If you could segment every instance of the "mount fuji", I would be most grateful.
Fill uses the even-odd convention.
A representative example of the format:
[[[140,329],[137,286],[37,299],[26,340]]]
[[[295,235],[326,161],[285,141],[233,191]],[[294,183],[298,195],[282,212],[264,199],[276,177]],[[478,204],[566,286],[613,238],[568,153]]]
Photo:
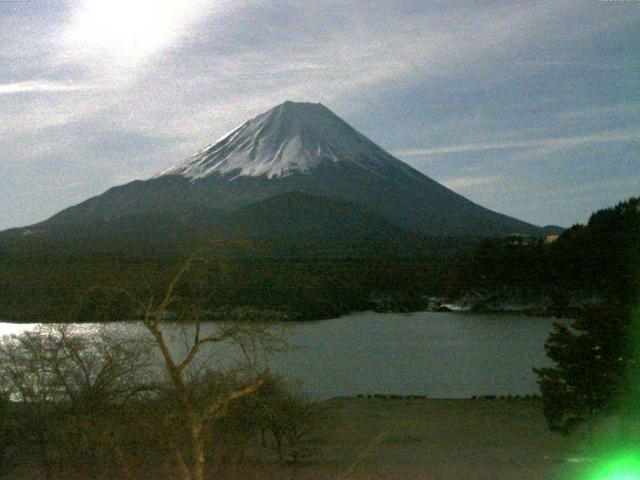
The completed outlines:
[[[88,228],[112,233],[125,224],[152,237],[156,225],[166,225],[169,229],[185,235],[196,226],[202,236],[232,235],[238,232],[255,237],[279,230],[284,236],[290,225],[290,235],[308,234],[312,236],[341,229],[345,236],[357,236],[359,232],[377,230],[381,232],[434,237],[500,236],[514,233],[541,236],[545,234],[544,229],[480,206],[431,179],[393,156],[360,133],[323,105],[287,101],[248,121],[186,160],[146,180],[140,180],[112,188],[101,194],[62,211],[45,221],[28,228],[31,232],[78,231]]]

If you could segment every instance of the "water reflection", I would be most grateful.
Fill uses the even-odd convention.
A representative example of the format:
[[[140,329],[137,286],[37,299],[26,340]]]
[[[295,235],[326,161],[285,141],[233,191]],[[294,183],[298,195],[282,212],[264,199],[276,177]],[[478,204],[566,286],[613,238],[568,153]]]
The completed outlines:
[[[319,399],[337,396],[375,393],[423,395],[439,398],[459,398],[485,394],[524,395],[538,393],[537,381],[530,368],[549,364],[544,352],[544,343],[555,319],[524,317],[422,312],[409,315],[365,312],[325,321],[274,326],[275,333],[281,333],[291,348],[284,353],[270,355],[269,363],[272,371],[291,381],[300,380],[311,396]],[[222,358],[227,366],[239,361],[238,350],[217,345],[208,347],[203,355],[217,359]],[[139,341],[147,334],[140,324],[116,323],[108,326],[127,335],[137,336]],[[177,354],[185,348],[180,329],[168,328],[167,335],[172,348]],[[19,325],[0,323],[0,335],[33,330],[38,324]],[[76,325],[80,331],[90,334],[95,331],[96,325]],[[216,329],[218,324],[211,322],[203,325],[203,335]]]
[[[0,322],[0,337],[16,334],[20,334],[29,331],[31,331],[38,327],[39,324],[35,323],[22,324],[18,324],[5,322]]]

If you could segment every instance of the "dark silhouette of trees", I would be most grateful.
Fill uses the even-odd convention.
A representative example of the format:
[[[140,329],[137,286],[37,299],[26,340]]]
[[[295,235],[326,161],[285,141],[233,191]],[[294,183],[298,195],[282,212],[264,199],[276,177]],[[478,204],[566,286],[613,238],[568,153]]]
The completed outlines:
[[[615,412],[625,417],[633,413],[633,397],[637,396],[639,355],[636,343],[640,336],[639,319],[634,316],[640,290],[640,199],[633,198],[614,207],[595,212],[586,226],[575,226],[563,233],[551,253],[554,257],[559,280],[568,284],[572,282],[602,296],[603,304],[585,309],[570,326],[556,324],[545,345],[547,356],[556,363],[554,367],[534,369],[539,377],[545,416],[551,430],[568,433],[584,422],[590,422],[599,415]]]
[[[594,212],[586,225],[576,225],[563,232],[556,242],[546,244],[541,239],[512,237],[483,240],[461,265],[456,280],[457,290],[461,292],[475,290],[515,297],[546,296],[554,300],[559,313],[575,314],[566,308],[571,299],[593,297],[626,304],[633,303],[640,287],[640,276],[637,271],[640,260],[640,198],[632,198],[615,206]]]
[[[549,428],[553,431],[568,434],[585,421],[589,423],[600,415],[620,410],[631,386],[627,381],[629,373],[636,367],[638,360],[633,341],[640,333],[634,325],[631,309],[616,304],[590,308],[569,326],[556,324],[545,345],[547,356],[556,363],[553,367],[533,369],[539,378],[544,412]]]

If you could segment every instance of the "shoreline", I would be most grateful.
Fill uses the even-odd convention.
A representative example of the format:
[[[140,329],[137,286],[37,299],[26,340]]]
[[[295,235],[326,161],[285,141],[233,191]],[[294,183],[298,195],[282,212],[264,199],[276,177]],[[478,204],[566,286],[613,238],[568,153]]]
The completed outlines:
[[[420,313],[444,313],[464,315],[481,315],[512,316],[536,318],[572,318],[581,310],[553,311],[544,311],[528,309],[503,309],[449,308],[425,308],[400,310],[396,309],[380,310],[371,308],[369,309],[348,311],[335,316],[308,317],[297,319],[267,318],[222,318],[216,315],[206,316],[202,320],[203,322],[230,321],[258,322],[291,324],[312,323],[339,319],[353,315],[369,313],[409,315]],[[99,322],[89,320],[83,321],[63,322],[45,321],[39,322],[15,320],[0,318],[0,323],[18,325],[61,324],[92,324],[133,323],[142,321],[142,318],[137,318]],[[167,318],[168,323],[172,318]]]

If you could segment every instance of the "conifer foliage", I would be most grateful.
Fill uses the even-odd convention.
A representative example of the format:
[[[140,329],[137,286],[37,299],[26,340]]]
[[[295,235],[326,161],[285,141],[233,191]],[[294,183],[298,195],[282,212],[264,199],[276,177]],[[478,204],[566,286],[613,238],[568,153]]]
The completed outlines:
[[[640,198],[632,198],[613,207],[593,213],[586,226],[576,226],[564,233],[558,243],[564,258],[569,260],[565,266],[565,274],[573,274],[585,285],[589,285],[602,296],[602,303],[582,311],[571,325],[556,324],[545,345],[548,357],[555,363],[555,367],[534,369],[539,378],[545,416],[551,430],[568,434],[584,421],[589,422],[599,415],[615,412],[627,417],[634,413],[634,398],[638,397],[639,350],[637,343],[640,338],[640,313],[637,309],[640,291]]]
[[[567,434],[586,421],[590,421],[600,414],[617,410],[621,405],[622,400],[628,397],[629,386],[625,379],[637,362],[632,343],[634,325],[632,321],[631,309],[607,306],[589,309],[570,325],[556,324],[545,345],[548,357],[555,362],[555,367],[534,369],[538,376],[543,400],[544,414],[550,430]]]

